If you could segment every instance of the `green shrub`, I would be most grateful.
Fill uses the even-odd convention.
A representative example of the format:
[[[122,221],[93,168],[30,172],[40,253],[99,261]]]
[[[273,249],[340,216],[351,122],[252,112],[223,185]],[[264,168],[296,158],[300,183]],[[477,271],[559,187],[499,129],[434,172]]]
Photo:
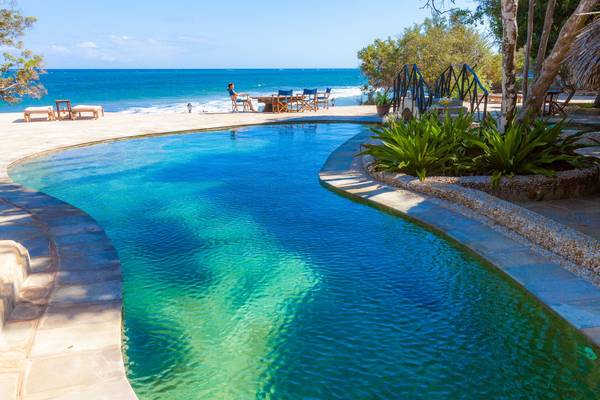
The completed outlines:
[[[461,114],[457,117],[451,118],[447,115],[442,120],[432,113],[405,123],[393,120],[381,128],[373,130],[378,143],[364,145],[366,149],[360,154],[370,154],[376,159],[375,169],[405,173],[416,176],[421,180],[430,175],[492,175],[492,184],[497,185],[501,177],[525,174],[541,174],[552,177],[559,170],[586,167],[598,162],[598,160],[578,154],[576,150],[598,144],[585,144],[579,141],[584,132],[567,135],[561,134],[565,124],[561,123],[552,126],[546,125],[542,120],[530,125],[515,122],[504,134],[498,130],[493,120],[489,119],[485,121],[478,127],[473,127],[473,117],[468,114]]]
[[[468,169],[479,174],[492,175],[492,183],[496,186],[502,176],[509,176],[529,174],[541,174],[547,176],[554,176],[556,171],[574,168],[580,168],[591,165],[591,159],[577,153],[576,150],[589,146],[578,141],[584,132],[568,135],[561,135],[564,125],[560,123],[552,126],[547,125],[540,120],[531,125],[526,125],[522,123],[514,123],[505,133],[501,133],[493,122],[488,121],[481,126],[478,137],[474,136],[469,138],[464,142],[467,146],[480,151],[469,163]]]
[[[413,119],[405,123],[398,121],[394,121],[379,129],[374,127],[373,131],[376,135],[372,137],[382,143],[363,145],[367,148],[360,154],[371,154],[376,160],[376,168],[380,170],[399,171],[418,176],[422,181],[427,175],[438,174],[456,173],[467,150],[463,143],[467,132],[471,130],[472,119],[471,115],[461,115],[455,119],[447,117],[442,121],[434,115],[428,115],[418,119]]]
[[[376,92],[375,97],[375,104],[378,106],[385,106],[390,105],[392,101],[388,95],[384,92]]]

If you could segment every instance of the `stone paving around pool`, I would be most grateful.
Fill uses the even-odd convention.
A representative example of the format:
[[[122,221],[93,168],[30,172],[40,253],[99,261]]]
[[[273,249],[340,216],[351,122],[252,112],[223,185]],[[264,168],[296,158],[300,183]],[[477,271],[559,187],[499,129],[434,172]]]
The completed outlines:
[[[121,277],[119,259],[110,241],[95,221],[81,211],[61,201],[34,191],[27,190],[16,184],[4,183],[0,185],[0,239],[16,240],[27,249],[29,260],[29,271],[17,298],[16,306],[0,332],[0,398],[4,400],[19,398],[28,399],[93,399],[97,398],[132,399],[136,397],[126,378],[121,350],[122,309]]]
[[[575,199],[553,200],[539,202],[535,201],[516,202],[521,206],[552,219],[558,222],[576,229],[593,238],[600,241],[600,193]]]

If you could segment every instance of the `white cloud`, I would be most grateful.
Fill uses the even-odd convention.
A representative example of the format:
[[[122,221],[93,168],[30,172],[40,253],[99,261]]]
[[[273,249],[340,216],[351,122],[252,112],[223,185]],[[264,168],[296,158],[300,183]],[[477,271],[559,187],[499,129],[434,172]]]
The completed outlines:
[[[124,35],[110,35],[110,38],[114,40],[128,40],[129,38],[128,36]]]
[[[53,44],[49,46],[48,50],[52,53],[65,53],[69,52],[69,49],[67,47],[60,45]]]
[[[86,42],[81,42],[79,45],[80,48],[89,49],[96,49],[97,47],[96,43],[95,43],[91,41],[84,41]]]

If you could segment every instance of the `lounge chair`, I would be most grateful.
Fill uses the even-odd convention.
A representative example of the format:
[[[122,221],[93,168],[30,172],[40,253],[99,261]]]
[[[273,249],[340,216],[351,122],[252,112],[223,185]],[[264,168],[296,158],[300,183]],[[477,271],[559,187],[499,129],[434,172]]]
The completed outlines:
[[[102,106],[90,105],[79,105],[72,107],[71,111],[74,117],[75,115],[79,118],[81,118],[83,112],[84,113],[91,113],[94,119],[98,119],[100,115],[101,116],[104,116],[104,111]]]
[[[298,112],[311,111],[318,111],[318,104],[317,99],[318,95],[317,93],[317,89],[304,89],[302,95],[299,100],[298,105]]]
[[[325,92],[318,95],[317,97],[317,101],[318,105],[321,104],[323,104],[323,108],[329,108],[329,99],[331,92],[332,89],[331,88],[327,88]]]
[[[290,112],[294,111],[293,107],[294,103],[293,90],[279,90],[277,95],[272,95],[272,104],[273,112],[277,113],[284,112]]]
[[[48,120],[52,121],[56,119],[53,108],[52,106],[42,106],[38,107],[29,107],[25,108],[24,113],[24,118],[25,122],[31,122],[31,116],[34,114],[42,114],[46,115]]]

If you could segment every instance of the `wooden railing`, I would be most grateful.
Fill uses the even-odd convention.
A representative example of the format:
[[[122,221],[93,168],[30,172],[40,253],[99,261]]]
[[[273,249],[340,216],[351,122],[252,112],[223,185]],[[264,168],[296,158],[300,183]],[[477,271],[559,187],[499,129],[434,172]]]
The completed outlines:
[[[445,69],[435,82],[434,89],[434,97],[438,100],[442,98],[458,99],[469,103],[468,111],[471,113],[477,113],[479,119],[485,118],[487,114],[487,108],[489,91],[483,85],[474,70],[467,64],[463,64],[458,71],[452,64]]]
[[[407,96],[411,102],[411,110],[414,114],[415,107],[421,113],[425,112],[431,105],[432,101],[432,92],[429,86],[424,79],[416,64],[405,64],[400,72],[397,76],[394,81],[392,104],[394,112],[405,110]]]

